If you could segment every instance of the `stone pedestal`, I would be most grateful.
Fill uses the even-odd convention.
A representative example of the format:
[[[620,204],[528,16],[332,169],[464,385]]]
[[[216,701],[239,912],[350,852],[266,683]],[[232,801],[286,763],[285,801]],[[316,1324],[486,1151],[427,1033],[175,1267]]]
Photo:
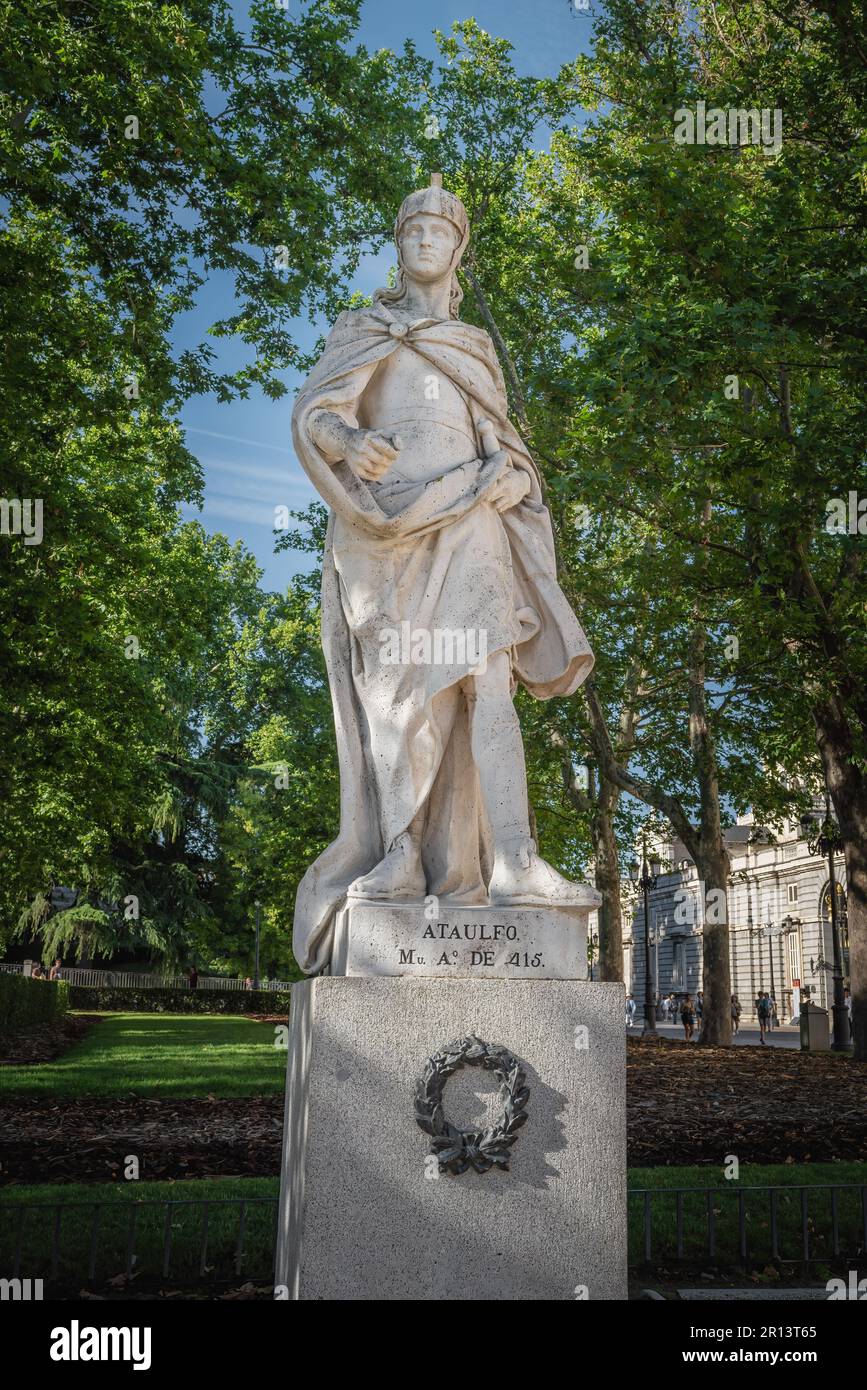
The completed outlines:
[[[478,978],[319,977],[293,988],[275,1296],[301,1300],[593,1300],[626,1298],[625,1042],[623,986],[575,980]],[[508,1152],[509,1169],[468,1170],[457,1176],[442,1169],[415,1117],[416,1084],[433,1055],[470,1034],[511,1053],[525,1075],[527,1120]],[[469,1064],[447,1078],[441,1108],[451,1126],[478,1131],[501,1124],[506,1113],[495,1073]]]
[[[602,897],[593,887],[581,886],[581,898],[567,907],[503,908],[485,905],[463,907],[432,899],[411,903],[350,900],[337,916],[331,974],[356,976],[389,975],[526,979],[584,979],[587,975],[587,925],[590,912],[597,908]]]

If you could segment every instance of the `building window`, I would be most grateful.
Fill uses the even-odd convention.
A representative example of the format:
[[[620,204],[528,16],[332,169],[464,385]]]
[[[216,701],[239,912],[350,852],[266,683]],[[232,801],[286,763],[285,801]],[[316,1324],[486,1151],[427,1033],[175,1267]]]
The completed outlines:
[[[798,885],[794,883],[787,884],[787,900],[790,905],[798,902]]]
[[[801,952],[801,937],[800,930],[794,930],[787,935],[787,950],[789,974],[789,983],[792,987],[796,981],[800,982],[802,975]]]
[[[681,939],[674,939],[673,946],[672,976],[671,980],[672,988],[682,990],[686,987],[685,941]]]
[[[848,956],[849,946],[848,921],[846,892],[841,883],[835,881],[837,910],[840,927],[841,942],[844,953]],[[822,921],[828,923],[832,922],[830,887],[826,881],[820,900],[820,912]],[[844,965],[848,971],[848,959],[844,957]]]

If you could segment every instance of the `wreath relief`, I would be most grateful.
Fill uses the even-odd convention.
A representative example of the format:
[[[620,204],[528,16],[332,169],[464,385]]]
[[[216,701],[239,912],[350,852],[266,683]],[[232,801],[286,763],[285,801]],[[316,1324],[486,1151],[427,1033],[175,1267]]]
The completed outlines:
[[[517,1059],[505,1049],[488,1043],[471,1034],[448,1045],[430,1057],[415,1088],[415,1118],[420,1128],[432,1138],[431,1153],[437,1156],[440,1170],[458,1176],[471,1168],[482,1174],[495,1166],[504,1170],[509,1170],[510,1150],[528,1117],[526,1110],[529,1094],[525,1073]],[[502,1112],[497,1124],[481,1131],[462,1130],[449,1123],[444,1114],[442,1099],[446,1082],[453,1073],[466,1065],[479,1066],[494,1073],[501,1082],[500,1097]]]

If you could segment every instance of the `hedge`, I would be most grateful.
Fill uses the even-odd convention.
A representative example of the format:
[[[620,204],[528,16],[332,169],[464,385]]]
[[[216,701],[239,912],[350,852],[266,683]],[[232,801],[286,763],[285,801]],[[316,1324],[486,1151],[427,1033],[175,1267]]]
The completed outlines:
[[[238,990],[234,991],[198,990],[181,990],[168,988],[102,987],[70,985],[70,1008],[87,1011],[206,1014],[289,1014],[290,991]]]
[[[67,1012],[70,1005],[68,983],[61,980],[48,981],[0,971],[0,1032],[8,1033],[36,1026],[58,1018]]]

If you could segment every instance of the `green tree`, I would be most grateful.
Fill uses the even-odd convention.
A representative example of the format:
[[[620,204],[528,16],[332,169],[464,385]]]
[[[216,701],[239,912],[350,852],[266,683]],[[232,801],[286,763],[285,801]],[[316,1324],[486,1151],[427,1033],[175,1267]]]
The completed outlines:
[[[852,11],[801,4],[793,20],[758,5],[636,6],[615,0],[597,24],[596,49],[550,83],[517,82],[506,45],[465,24],[442,44],[449,63],[430,97],[440,130],[437,161],[469,207],[476,253],[466,264],[464,314],[490,328],[502,360],[514,415],[545,470],[560,541],[563,581],[591,631],[600,667],[585,689],[586,707],[525,707],[538,818],[571,855],[589,828],[608,893],[609,941],[614,943],[619,879],[616,825],[629,832],[618,794],[624,792],[666,816],[696,861],[707,891],[725,892],[730,874],[723,827],[739,809],[773,821],[794,810],[821,757],[846,840],[851,922],[860,911],[863,648],[863,576],[857,540],[829,536],[825,523],[829,498],[848,495],[857,480],[863,440],[860,195],[858,116],[863,79],[852,58],[865,47]],[[776,155],[753,142],[687,147],[674,142],[675,112],[698,103],[785,109],[788,134]],[[706,1042],[729,1038],[728,925],[707,917],[704,929]],[[863,930],[854,928],[852,944],[853,994],[863,997]],[[533,131],[542,120],[554,128],[549,154],[532,153]],[[576,783],[577,764],[590,757],[592,799]],[[803,734],[811,717],[819,730],[818,746],[809,751]],[[592,522],[575,529],[575,508],[584,506]],[[598,113],[577,130],[576,108]]]
[[[590,809],[573,780],[576,763],[591,754],[598,768],[595,822],[597,874],[613,861],[612,813],[619,788],[667,816],[695,859],[708,889],[725,890],[729,874],[722,828],[730,815],[749,806],[769,820],[797,808],[793,780],[819,767],[803,740],[810,705],[790,663],[813,652],[815,680],[827,659],[829,598],[843,633],[860,621],[863,589],[852,541],[827,572],[823,629],[805,642],[804,579],[792,579],[794,512],[814,536],[829,496],[845,494],[860,464],[862,410],[854,383],[863,365],[856,329],[860,229],[855,218],[858,86],[844,52],[847,20],[832,24],[815,6],[803,6],[794,25],[759,6],[698,7],[697,17],[663,5],[612,4],[599,24],[594,54],[566,69],[547,97],[550,123],[579,105],[598,113],[585,127],[555,130],[548,155],[513,154],[488,195],[473,202],[475,243],[484,247],[467,276],[481,322],[491,305],[515,415],[545,468],[563,559],[563,579],[590,629],[600,661],[583,715],[550,708],[553,737],[533,741],[559,758],[562,793],[577,811]],[[756,146],[682,147],[673,142],[675,110],[701,99],[728,107],[738,91],[769,92],[760,105],[788,103],[794,139],[772,160]],[[728,1031],[727,924],[705,928],[706,1039],[725,1040]],[[452,185],[473,192],[476,161],[485,167],[482,136],[454,143]],[[834,117],[833,139],[818,160],[803,143],[810,113],[820,101]],[[792,465],[792,431],[799,398],[814,458]],[[816,260],[809,238],[792,238],[793,213],[798,231],[835,233]],[[849,836],[850,902],[857,893],[857,836]],[[575,544],[575,506],[590,510],[585,541]],[[620,874],[608,869],[609,901]],[[502,67],[491,88],[509,88]],[[829,546],[822,531],[815,538],[819,555]],[[858,685],[841,670],[842,689]]]
[[[339,818],[339,782],[331,705],[320,639],[319,610],[319,567],[294,578],[284,596],[271,595],[241,634],[235,648],[225,694],[227,728],[244,727],[244,774],[220,827],[220,864],[216,873],[228,892],[217,936],[224,956],[250,964],[250,924],[256,899],[262,903],[263,939],[270,957],[285,971],[296,970],[290,947],[296,887],[312,861],[336,835]],[[277,548],[321,555],[326,515],[323,507],[316,503],[299,517],[305,529],[281,535]],[[211,738],[219,745],[224,736],[216,713],[209,726]]]
[[[689,11],[654,2],[637,7],[614,0],[598,24],[594,54],[573,66],[576,95],[598,113],[584,130],[555,138],[550,162],[558,176],[538,185],[548,223],[588,245],[590,269],[575,292],[581,306],[561,324],[576,335],[575,387],[586,404],[576,413],[572,444],[583,491],[655,531],[670,564],[656,575],[689,608],[691,782],[699,789],[699,841],[694,851],[668,798],[677,781],[636,776],[609,754],[605,759],[612,780],[670,816],[712,886],[725,882],[719,831],[720,792],[735,794],[750,755],[807,779],[819,756],[846,842],[856,1048],[864,1056],[865,1036],[864,706],[865,673],[863,551],[857,536],[828,534],[828,504],[856,487],[863,460],[863,247],[861,145],[864,75],[853,55],[864,52],[863,24],[851,8],[800,4],[790,16],[758,4],[701,4]],[[676,114],[701,102],[720,108],[758,107],[782,111],[784,141],[776,154],[753,142],[681,145],[674,141]],[[705,934],[705,989],[717,1018],[708,1038],[725,1031],[724,932],[709,953]],[[721,744],[718,715],[740,710],[734,761]],[[802,731],[812,718],[817,746],[809,757]],[[777,799],[758,786],[755,805]]]
[[[213,922],[215,827],[223,822],[245,749],[240,733],[220,747],[202,735],[228,651],[253,611],[257,572],[250,558],[180,519],[180,504],[201,500],[201,473],[178,424],[179,405],[194,393],[211,392],[222,401],[258,388],[275,398],[286,390],[279,372],[302,361],[290,329],[294,316],[335,311],[367,237],[382,227],[378,197],[405,164],[399,134],[417,90],[418,61],[351,47],[359,6],[351,0],[309,0],[298,14],[255,0],[243,29],[222,0],[194,0],[183,7],[136,0],[63,1],[51,6],[2,3],[4,89],[0,97],[0,183],[2,256],[0,442],[4,463],[0,579],[4,651],[2,905],[7,926],[30,901],[29,925],[47,926],[47,889],[57,881],[79,885],[84,900],[54,922],[44,939],[104,950],[121,941],[175,951]],[[210,340],[182,350],[174,347],[175,326],[216,273],[231,277],[238,309],[212,328]],[[219,365],[214,341],[240,338],[249,359],[232,372]],[[118,918],[117,903],[140,888],[143,906],[140,920]],[[25,535],[21,523],[39,512],[41,536]]]

